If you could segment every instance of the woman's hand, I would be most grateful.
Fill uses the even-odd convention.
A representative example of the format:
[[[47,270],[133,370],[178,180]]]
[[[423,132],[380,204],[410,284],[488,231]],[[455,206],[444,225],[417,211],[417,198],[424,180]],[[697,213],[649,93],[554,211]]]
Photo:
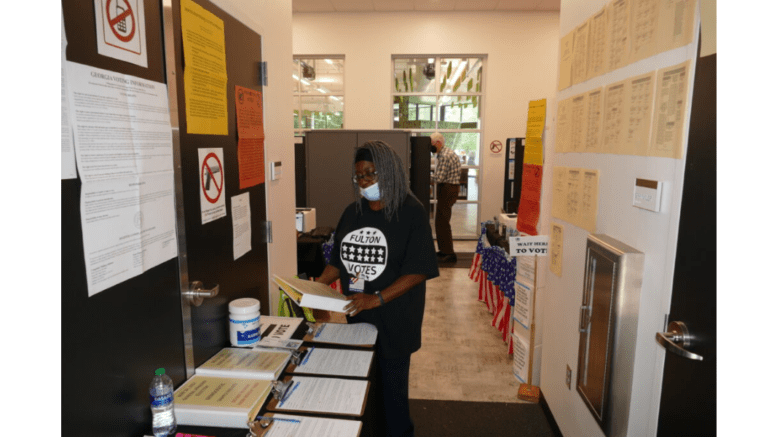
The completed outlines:
[[[345,297],[351,301],[345,308],[346,315],[353,317],[362,311],[369,310],[380,306],[380,300],[377,295],[360,293],[358,293]]]

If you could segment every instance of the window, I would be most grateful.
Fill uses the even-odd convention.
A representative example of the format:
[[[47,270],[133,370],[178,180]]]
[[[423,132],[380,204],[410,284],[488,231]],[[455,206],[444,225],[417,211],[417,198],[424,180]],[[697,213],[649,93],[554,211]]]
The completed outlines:
[[[344,125],[344,56],[295,56],[293,60],[294,98],[294,125],[295,135],[304,135],[304,130],[317,129],[342,129]]]
[[[392,94],[393,128],[413,131],[420,136],[427,136],[438,130],[445,138],[445,144],[458,155],[462,163],[459,199],[454,206],[451,224],[455,239],[470,239],[479,237],[479,203],[480,157],[483,119],[482,102],[484,93],[483,85],[485,57],[473,56],[393,56],[393,89]],[[432,217],[436,214],[435,186],[431,186]]]
[[[393,127],[397,129],[408,129],[423,135],[429,135],[437,130],[446,137],[446,145],[460,155],[465,164],[475,165],[479,164],[481,130],[482,122],[483,69],[484,57],[398,57],[393,58],[394,72],[393,109]]]

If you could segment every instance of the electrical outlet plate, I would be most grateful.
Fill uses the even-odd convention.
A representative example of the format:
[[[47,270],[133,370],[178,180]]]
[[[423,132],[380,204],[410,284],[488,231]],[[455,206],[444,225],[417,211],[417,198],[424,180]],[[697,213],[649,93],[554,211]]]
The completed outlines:
[[[566,384],[569,390],[571,390],[572,372],[572,371],[569,365],[567,365],[566,368]]]

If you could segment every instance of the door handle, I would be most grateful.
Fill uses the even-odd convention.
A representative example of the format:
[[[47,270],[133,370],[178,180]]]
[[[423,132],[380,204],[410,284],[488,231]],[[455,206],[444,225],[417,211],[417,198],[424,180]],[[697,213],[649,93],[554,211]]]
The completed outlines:
[[[183,294],[190,305],[196,306],[200,306],[204,298],[212,298],[219,294],[219,285],[217,284],[213,287],[209,289],[205,289],[201,281],[194,281],[190,283],[190,290],[184,292]]]
[[[670,352],[689,359],[702,361],[704,357],[684,349],[691,347],[693,338],[690,334],[688,328],[683,322],[677,321],[672,321],[668,327],[669,331],[662,333],[656,333],[656,340]]]

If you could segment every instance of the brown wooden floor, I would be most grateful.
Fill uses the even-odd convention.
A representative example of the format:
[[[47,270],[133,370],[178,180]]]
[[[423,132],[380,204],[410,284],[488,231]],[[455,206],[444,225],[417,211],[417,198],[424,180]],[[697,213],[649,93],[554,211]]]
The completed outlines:
[[[507,344],[502,341],[502,334],[491,326],[492,315],[477,298],[478,286],[468,278],[468,268],[441,268],[439,277],[427,282],[427,292],[421,349],[411,356],[409,398],[414,399],[475,401],[482,402],[521,402],[517,397],[519,382],[512,374],[512,356],[508,354]],[[456,252],[474,252],[476,241],[456,241],[454,245]]]

